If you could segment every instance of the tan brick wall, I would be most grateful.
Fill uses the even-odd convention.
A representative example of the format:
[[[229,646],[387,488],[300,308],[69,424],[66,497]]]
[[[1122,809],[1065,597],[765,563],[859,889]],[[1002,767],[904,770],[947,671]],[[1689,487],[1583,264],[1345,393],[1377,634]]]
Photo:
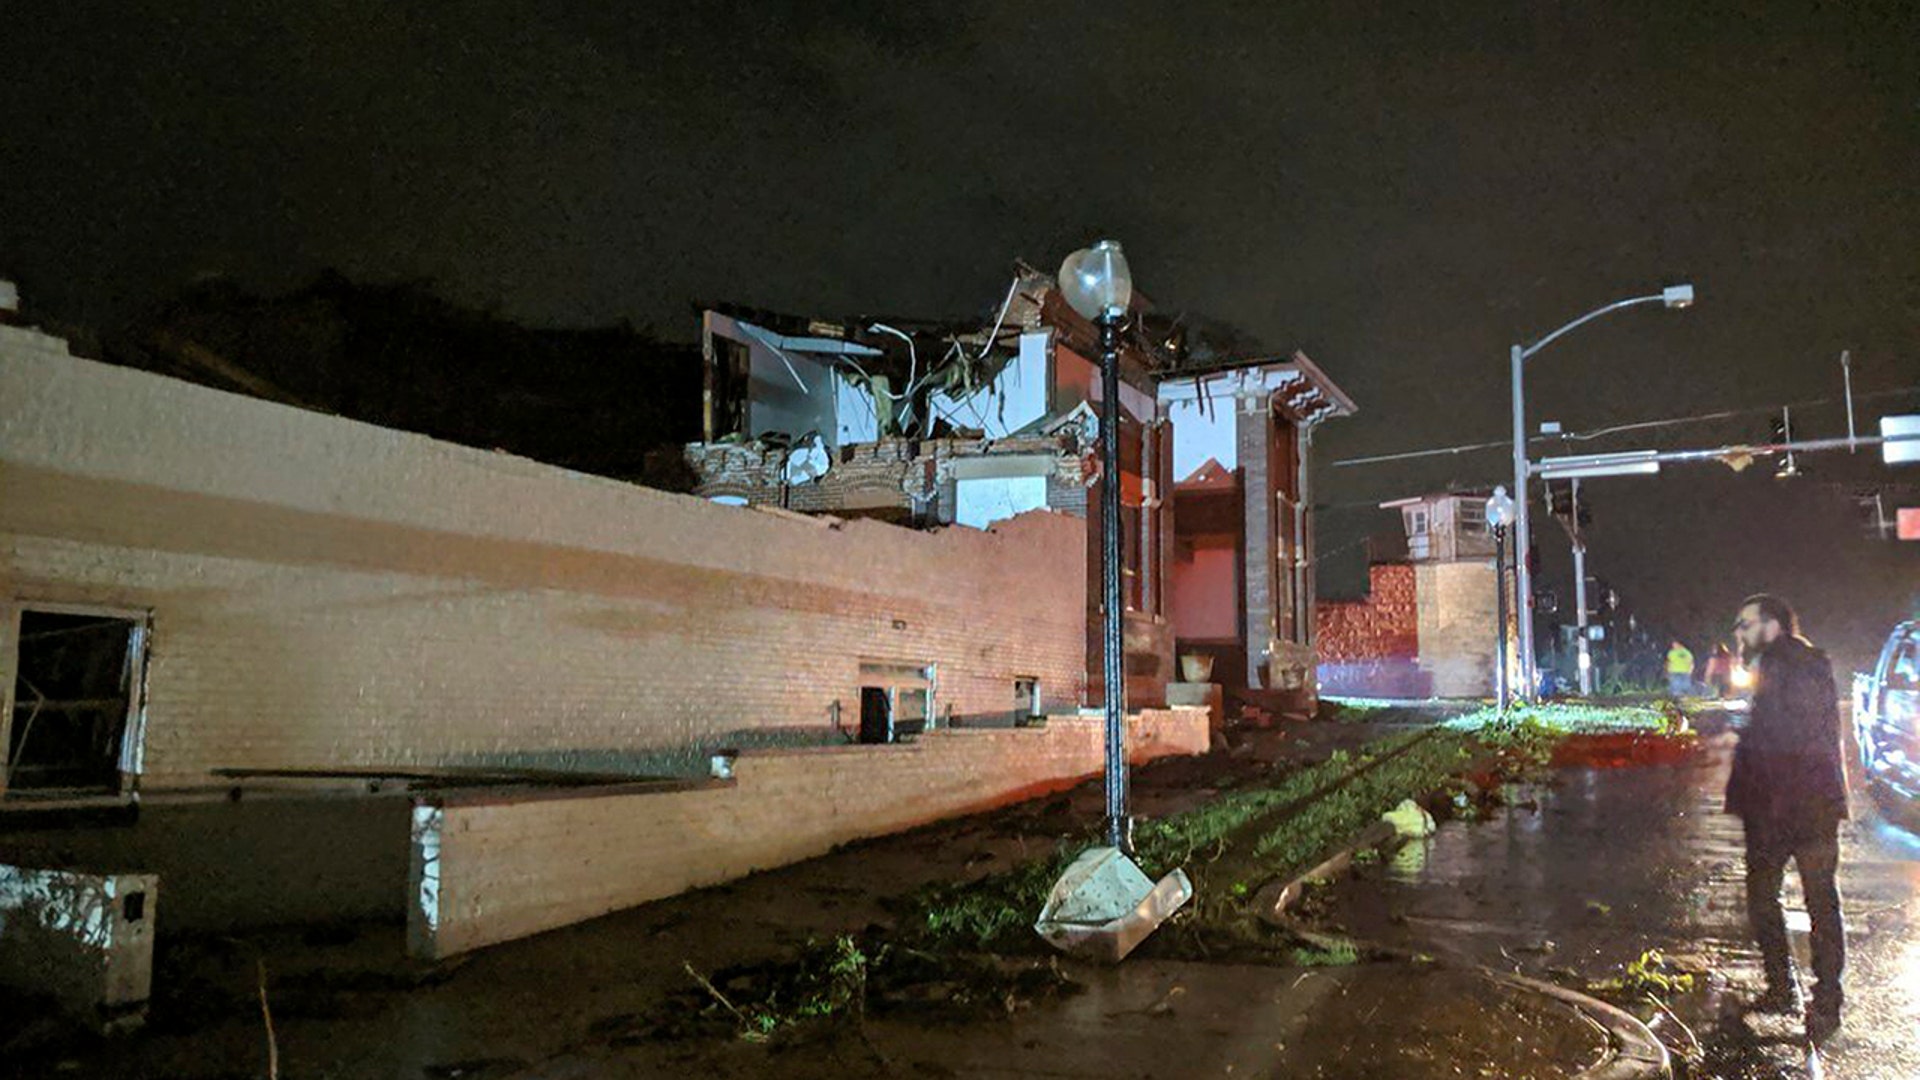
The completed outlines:
[[[1494,692],[1497,609],[1494,569],[1491,560],[1481,561],[1430,562],[1416,563],[1421,666],[1431,672],[1433,694],[1443,697],[1487,696]]]
[[[415,898],[427,898],[410,906],[410,947],[417,956],[440,957],[558,927],[690,889],[819,855],[834,845],[984,809],[1069,785],[1101,769],[1101,721],[1061,717],[1038,729],[934,731],[911,745],[759,752],[740,757],[733,786],[686,792],[605,795],[416,808]],[[1146,711],[1131,725],[1130,756],[1134,761],[1204,751],[1209,743],[1205,709]],[[431,867],[432,888],[421,892],[425,868]]]
[[[60,340],[0,326],[0,626],[24,600],[151,608],[154,617],[144,788],[204,784],[209,768],[488,763],[655,769],[696,760],[688,748],[789,729],[824,734],[834,700],[857,722],[857,663],[863,657],[938,664],[940,702],[962,713],[1008,711],[1015,676],[1039,676],[1050,707],[1072,707],[1084,693],[1085,525],[1065,514],[1028,514],[988,533],[961,528],[923,534],[867,521],[838,524],[725,507],[70,357]],[[12,672],[0,669],[0,692],[11,692]]]

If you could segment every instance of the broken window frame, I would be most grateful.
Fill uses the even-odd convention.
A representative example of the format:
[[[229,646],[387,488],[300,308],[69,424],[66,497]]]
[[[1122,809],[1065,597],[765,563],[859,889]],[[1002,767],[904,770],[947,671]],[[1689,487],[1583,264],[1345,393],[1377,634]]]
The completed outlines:
[[[48,802],[133,796],[143,771],[147,728],[148,674],[150,668],[153,621],[153,610],[16,597],[0,608],[0,756],[0,799],[25,798]],[[19,788],[17,794],[11,784],[13,745],[12,738],[20,660],[23,618],[28,612],[119,620],[130,624],[127,642],[129,655],[127,715],[121,731],[117,762],[118,781],[111,790],[83,790]]]
[[[1014,679],[1014,699],[1013,722],[1017,726],[1030,722],[1044,715],[1040,678],[1034,676],[1019,676]]]
[[[902,713],[904,695],[919,695],[923,700],[923,711],[919,719],[921,732],[936,728],[938,665],[934,662],[861,657],[858,664],[856,701],[868,689],[882,690],[887,694],[891,726],[914,722]]]

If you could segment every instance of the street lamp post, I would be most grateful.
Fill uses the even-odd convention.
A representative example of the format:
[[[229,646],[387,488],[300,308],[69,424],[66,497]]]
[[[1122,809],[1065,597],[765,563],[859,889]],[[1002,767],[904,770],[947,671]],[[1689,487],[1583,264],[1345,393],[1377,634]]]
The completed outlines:
[[[1132,845],[1124,730],[1125,691],[1120,519],[1121,485],[1119,459],[1120,395],[1119,362],[1120,339],[1132,292],[1130,269],[1117,241],[1104,240],[1071,255],[1063,263],[1059,280],[1065,299],[1075,311],[1094,322],[1099,330],[1102,382],[1099,439],[1102,470],[1100,508],[1103,632],[1103,671],[1105,718],[1105,833],[1108,846],[1130,854]]]
[[[1130,270],[1117,242],[1102,241],[1067,257],[1061,268],[1057,286],[1069,306],[1098,327],[1102,374],[1099,437],[1102,468],[1100,500],[1105,738],[1105,844],[1086,849],[1068,865],[1049,891],[1033,928],[1057,949],[1114,963],[1124,959],[1136,945],[1193,897],[1192,881],[1178,868],[1153,882],[1131,858],[1132,830],[1128,812],[1120,534],[1121,477],[1119,460],[1121,336],[1132,297]]]
[[[1530,489],[1530,466],[1527,455],[1524,398],[1524,373],[1526,360],[1565,334],[1597,318],[1628,307],[1657,302],[1675,310],[1692,305],[1695,291],[1689,283],[1665,288],[1658,293],[1619,300],[1596,309],[1565,324],[1529,345],[1514,344],[1510,350],[1513,431],[1515,568],[1517,629],[1516,638],[1519,653],[1520,697],[1530,699],[1536,695],[1537,679],[1535,668],[1532,585],[1528,559],[1531,542],[1527,493]]]
[[[1496,685],[1499,708],[1503,713],[1509,708],[1512,698],[1510,682],[1511,668],[1509,657],[1508,614],[1506,587],[1506,533],[1514,518],[1514,502],[1503,487],[1497,486],[1486,504],[1486,518],[1494,533],[1497,609]]]
[[[1570,529],[1575,585],[1576,624],[1578,633],[1576,660],[1576,670],[1579,693],[1583,697],[1591,697],[1593,692],[1593,681],[1586,571],[1585,563],[1586,543],[1580,520],[1580,480],[1577,478],[1570,480],[1571,515]]]

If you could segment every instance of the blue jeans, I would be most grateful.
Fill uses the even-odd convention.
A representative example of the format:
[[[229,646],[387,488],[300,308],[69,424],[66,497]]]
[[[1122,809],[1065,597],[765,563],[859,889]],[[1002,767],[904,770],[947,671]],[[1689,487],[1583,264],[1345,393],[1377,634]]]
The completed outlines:
[[[1692,690],[1692,679],[1690,674],[1676,673],[1669,673],[1668,678],[1670,694],[1675,697],[1684,696]]]

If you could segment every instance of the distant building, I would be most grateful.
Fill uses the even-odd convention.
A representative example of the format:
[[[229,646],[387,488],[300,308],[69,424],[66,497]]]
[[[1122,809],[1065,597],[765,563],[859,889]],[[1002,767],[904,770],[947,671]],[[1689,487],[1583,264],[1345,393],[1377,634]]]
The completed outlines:
[[[1485,519],[1486,491],[1461,491],[1426,495],[1383,503],[1382,509],[1399,511],[1406,542],[1407,560],[1375,562],[1369,569],[1370,594],[1365,599],[1321,602],[1316,611],[1320,643],[1320,684],[1322,693],[1393,697],[1482,697],[1495,693],[1497,676],[1498,602],[1494,539]]]

